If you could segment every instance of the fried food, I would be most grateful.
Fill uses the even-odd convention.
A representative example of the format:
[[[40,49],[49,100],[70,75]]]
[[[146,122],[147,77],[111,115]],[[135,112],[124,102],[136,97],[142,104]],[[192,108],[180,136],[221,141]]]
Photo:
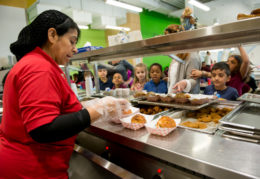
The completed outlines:
[[[167,116],[162,116],[158,121],[156,125],[157,128],[171,128],[176,127],[176,125],[175,121],[171,118]]]
[[[146,93],[142,91],[137,91],[134,95],[135,98],[144,97],[146,96]]]
[[[145,108],[140,108],[140,112],[146,114],[147,113]]]
[[[154,102],[156,102],[160,100],[160,96],[155,94],[151,94],[147,96],[147,101]]]
[[[148,107],[144,107],[140,108],[140,112],[144,114],[153,115],[151,114],[156,114],[163,111],[168,110],[168,108],[166,108],[158,106],[150,106]]]
[[[189,99],[187,98],[190,98],[190,95],[183,93],[177,93],[174,98],[174,100],[175,102],[183,104],[189,102]]]
[[[195,118],[196,117],[196,113],[194,112],[189,112],[185,115],[190,118]]]
[[[175,96],[175,98],[190,98],[190,95],[183,93],[177,93]]]
[[[211,116],[209,115],[203,115],[199,117],[198,120],[198,121],[205,122],[211,122],[212,120]]]
[[[196,121],[194,122],[188,121],[186,121],[180,124],[180,125],[192,128],[204,129],[207,128],[207,124],[205,123],[200,122]]]
[[[132,117],[131,122],[132,123],[140,123],[141,124],[146,123],[146,120],[144,116],[139,114],[136,114],[136,115]]]
[[[166,102],[169,103],[173,101],[175,99],[169,94],[167,95],[160,95],[160,99],[162,102]]]
[[[123,113],[125,115],[131,114],[132,112],[132,110],[130,109],[128,110],[124,110]]]
[[[154,106],[153,109],[153,111],[158,113],[160,111],[160,107],[158,106]]]

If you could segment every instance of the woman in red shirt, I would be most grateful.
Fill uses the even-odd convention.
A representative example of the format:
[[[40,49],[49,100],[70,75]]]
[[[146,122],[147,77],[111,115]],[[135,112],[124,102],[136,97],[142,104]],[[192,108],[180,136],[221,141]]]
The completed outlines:
[[[48,10],[39,15],[32,23],[24,28],[20,33],[17,41],[10,45],[11,52],[16,55],[18,62],[10,71],[8,75],[4,86],[3,105],[4,110],[0,130],[0,178],[8,179],[21,178],[68,178],[67,172],[69,160],[72,153],[76,134],[90,125],[90,123],[100,118],[115,117],[120,117],[123,109],[127,108],[128,102],[122,99],[108,98],[98,99],[83,108],[68,84],[64,73],[58,65],[66,65],[73,54],[77,52],[76,45],[80,32],[76,23],[68,16],[56,10]]]

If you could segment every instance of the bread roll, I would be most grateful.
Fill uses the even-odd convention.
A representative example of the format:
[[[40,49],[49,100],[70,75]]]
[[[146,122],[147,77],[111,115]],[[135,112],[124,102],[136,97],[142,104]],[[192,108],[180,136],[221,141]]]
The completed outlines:
[[[175,121],[171,118],[167,116],[162,116],[158,121],[156,125],[157,128],[171,128],[176,127],[176,125]]]
[[[146,121],[145,117],[139,114],[136,114],[136,115],[132,117],[131,122],[132,123],[146,123]]]

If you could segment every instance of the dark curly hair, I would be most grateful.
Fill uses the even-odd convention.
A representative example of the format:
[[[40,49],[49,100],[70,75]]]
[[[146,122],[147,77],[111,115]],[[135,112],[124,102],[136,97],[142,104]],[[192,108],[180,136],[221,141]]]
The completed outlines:
[[[239,55],[230,55],[229,58],[233,57],[237,62],[238,65],[236,67],[233,72],[230,73],[235,74],[240,71],[240,68],[242,64],[242,57]]]
[[[48,29],[51,28],[55,28],[57,32],[58,35],[61,36],[68,32],[71,29],[76,29],[78,33],[78,38],[80,35],[80,31],[76,23],[68,16],[56,10],[48,10],[43,12],[38,16],[36,18],[32,23],[23,28],[19,34],[18,39],[18,40],[10,45],[10,49],[12,53],[16,56],[18,62],[25,54],[26,54],[31,51],[37,46],[41,47],[47,41],[48,37]]]

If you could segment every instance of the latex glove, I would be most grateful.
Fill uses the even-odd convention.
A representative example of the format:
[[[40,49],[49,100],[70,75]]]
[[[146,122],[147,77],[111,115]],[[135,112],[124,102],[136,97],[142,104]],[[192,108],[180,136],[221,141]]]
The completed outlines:
[[[187,84],[186,80],[181,80],[183,81],[180,81],[173,86],[173,91],[174,93],[181,92],[186,88]]]
[[[196,79],[202,77],[202,71],[195,69],[193,69],[191,73],[191,77],[194,79]]]
[[[112,97],[108,96],[100,99],[96,99],[84,102],[84,103],[81,104],[86,108],[91,108],[97,112],[100,116],[99,115],[98,119],[108,120],[117,118],[118,119],[122,118],[123,110],[128,110],[130,106],[130,104],[127,100],[123,99],[119,99]]]

